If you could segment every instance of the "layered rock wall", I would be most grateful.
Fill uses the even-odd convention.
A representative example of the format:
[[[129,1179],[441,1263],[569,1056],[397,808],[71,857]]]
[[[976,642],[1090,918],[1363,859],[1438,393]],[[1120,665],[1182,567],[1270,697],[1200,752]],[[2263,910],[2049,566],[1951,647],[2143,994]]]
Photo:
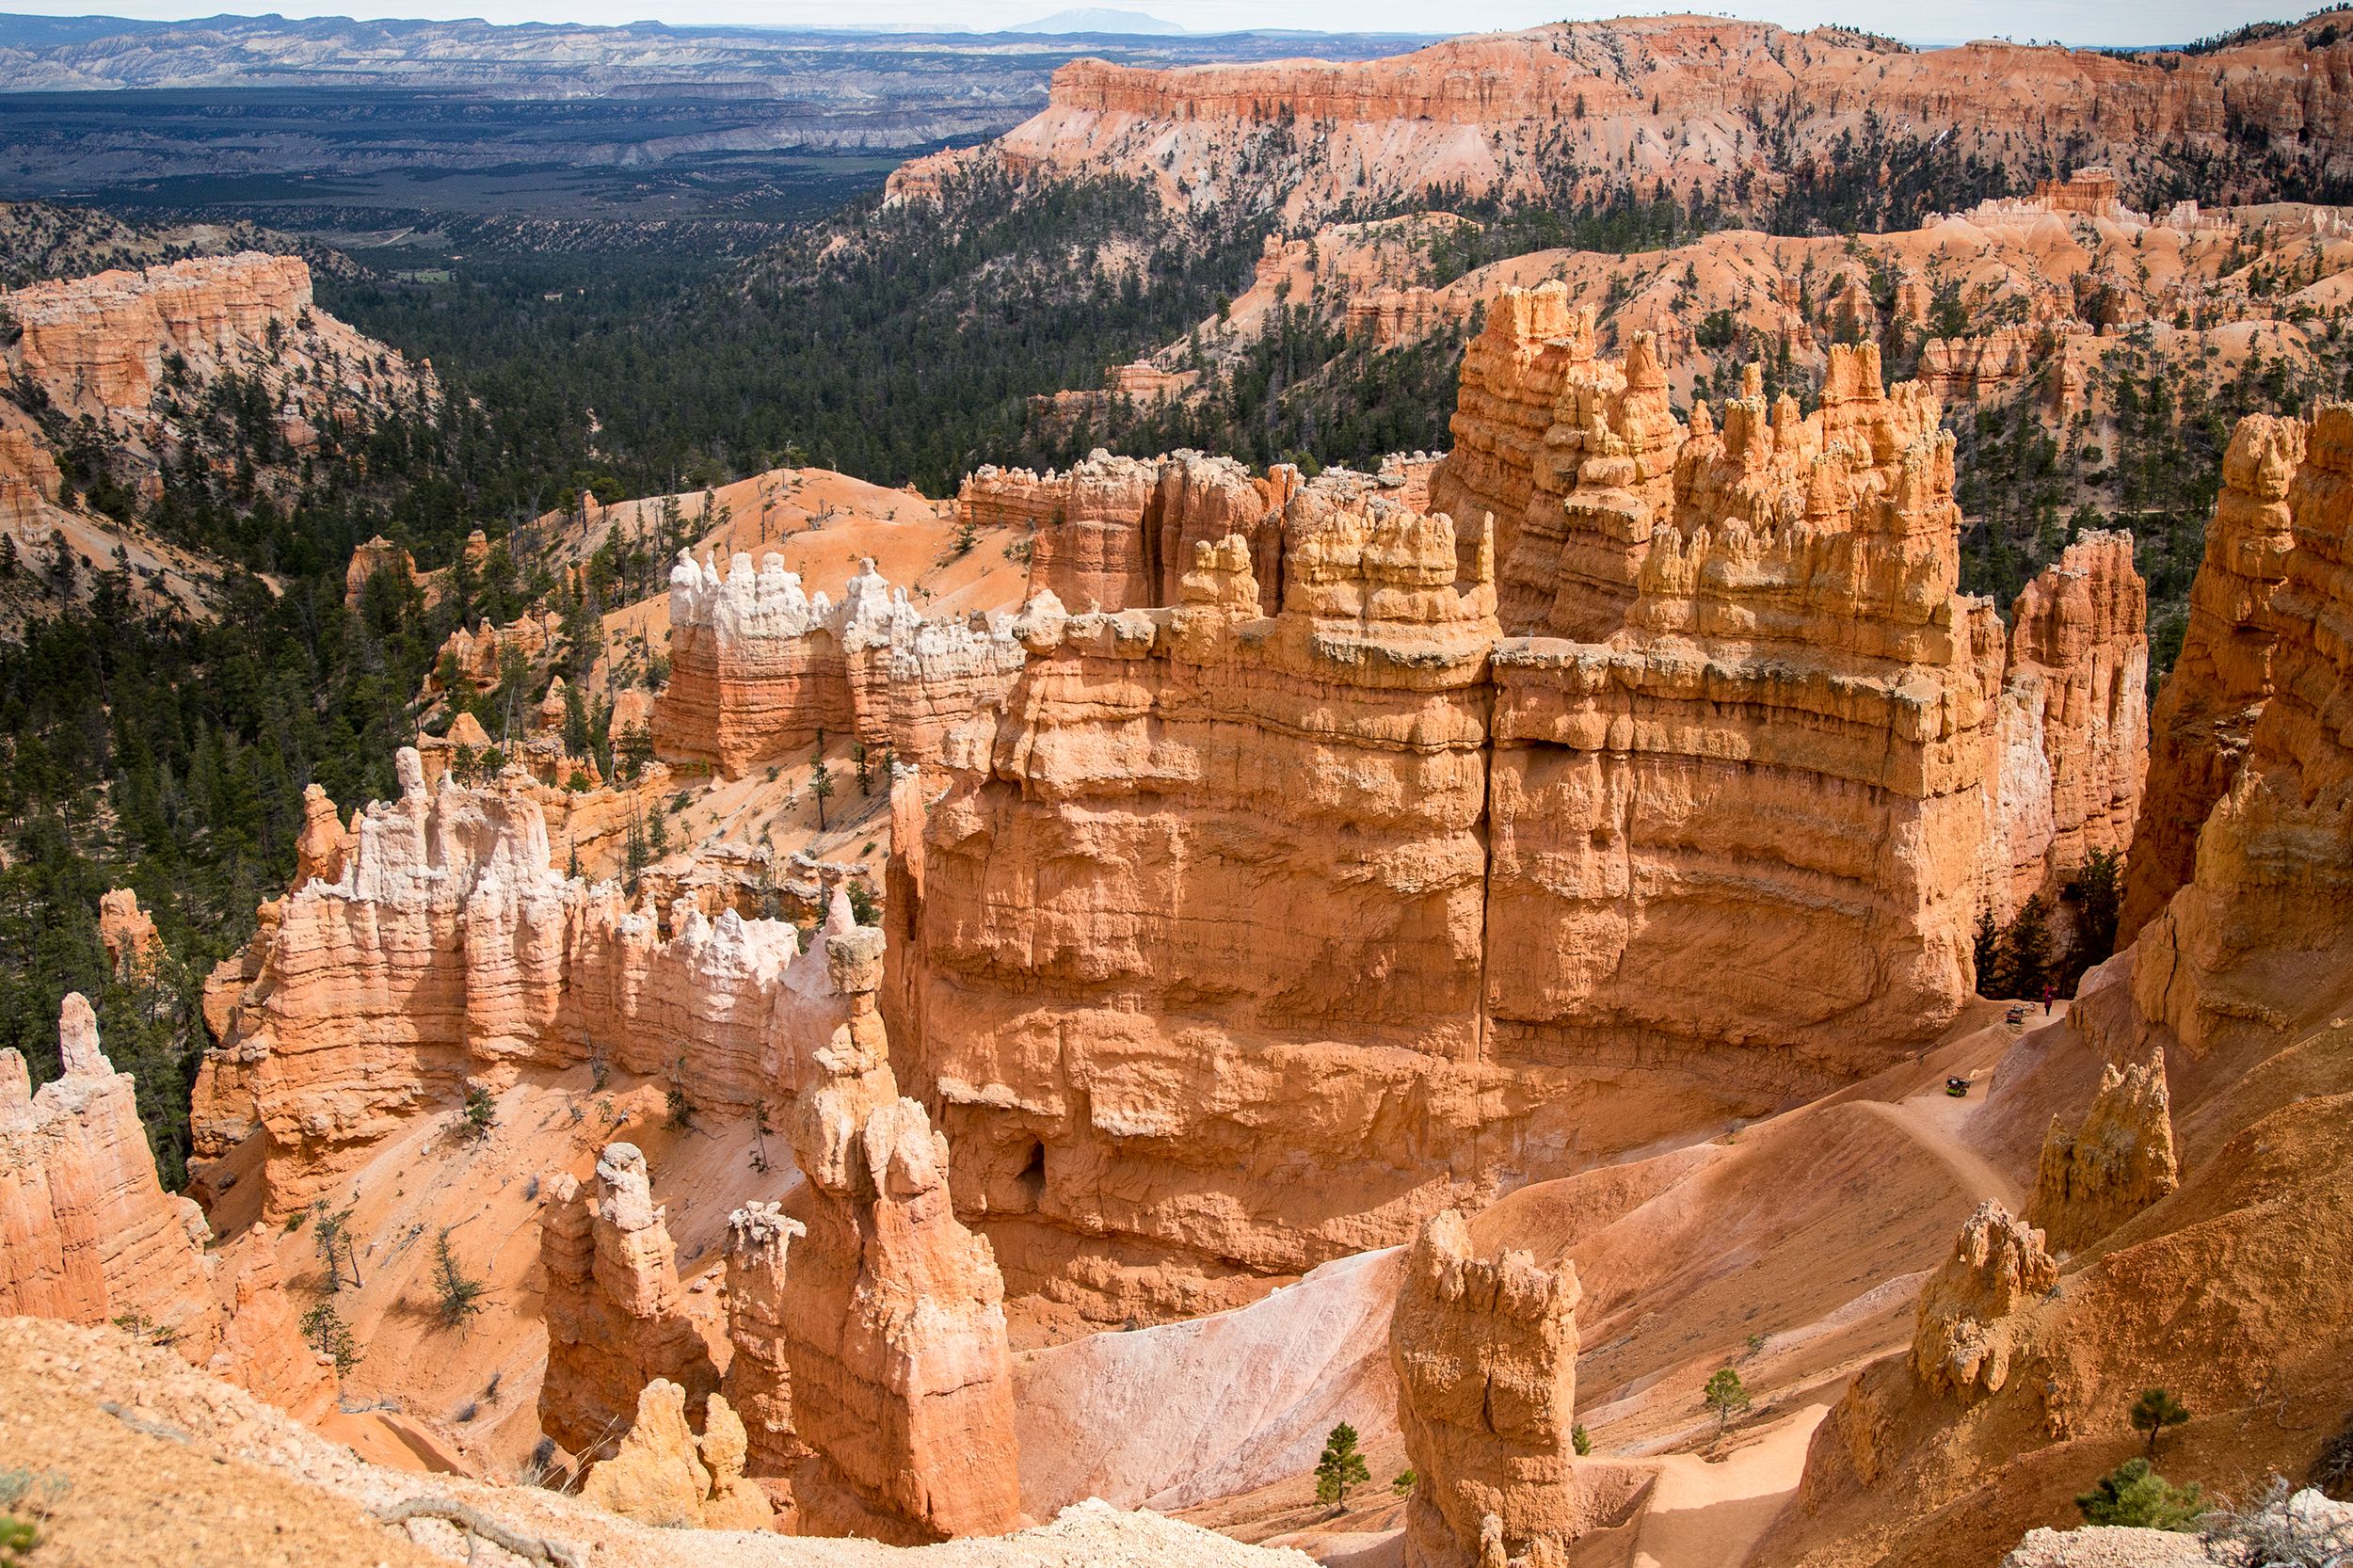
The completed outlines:
[[[210,1232],[193,1202],[165,1194],[159,1184],[129,1075],[115,1072],[100,1047],[94,1015],[80,993],[65,998],[59,1024],[62,1076],[33,1092],[22,1055],[0,1051],[0,1315],[27,1314],[97,1324],[129,1315],[208,1355],[222,1333],[222,1313],[212,1290],[203,1250]]]
[[[1979,904],[1997,920],[2007,920],[2030,894],[2052,898],[2095,851],[2122,856],[2133,846],[2148,768],[2146,589],[2134,566],[2132,536],[2119,531],[2087,533],[2026,585],[2013,604],[1997,721],[1996,763],[1990,775],[1993,823],[1986,842],[1986,877]]]
[[[822,592],[809,598],[777,553],[769,552],[755,571],[750,555],[738,552],[724,577],[708,558],[699,567],[682,552],[670,577],[671,677],[653,707],[652,736],[657,754],[667,761],[707,765],[732,778],[776,759],[801,760],[823,735],[845,737],[912,759],[936,756],[943,728],[997,695],[1020,655],[1002,632],[960,622],[925,622],[868,562],[836,606]]]
[[[1019,520],[1032,531],[1029,592],[1048,593],[1073,610],[1112,612],[1176,604],[1194,545],[1238,535],[1249,542],[1256,576],[1269,589],[1280,584],[1281,509],[1301,484],[1296,468],[1277,464],[1261,479],[1233,459],[1183,451],[1155,460],[1115,456],[1099,449],[1065,472],[985,469],[967,480],[957,498],[960,513],[976,520]]]
[[[1327,476],[1294,497],[1285,514],[1282,614],[1264,617],[1247,540],[1197,545],[1179,607],[1074,615],[1042,593],[1014,625],[1031,656],[1000,724],[974,727],[952,744],[915,850],[921,892],[904,965],[904,1060],[956,1150],[959,1203],[986,1226],[1017,1289],[1084,1271],[1082,1293],[1112,1320],[1228,1305],[1252,1278],[1391,1240],[1480,1174],[1478,1081],[1486,656],[1495,630],[1487,584],[1458,591],[1452,525],[1394,506],[1363,476]]]
[[[2198,834],[2235,776],[2272,686],[2272,655],[2279,630],[2269,609],[2294,539],[2291,490],[2300,477],[2310,432],[2303,420],[2258,415],[2240,421],[2224,456],[2222,490],[2206,529],[2203,559],[2191,591],[2189,619],[2180,652],[2151,713],[2148,789],[2133,844],[2119,930],[2120,941],[2127,941],[2192,877]]]
[[[1043,590],[1012,627],[1030,657],[1001,709],[960,734],[894,812],[893,906],[906,935],[890,992],[910,1077],[951,1135],[961,1211],[989,1233],[1015,1288],[1051,1290],[1098,1320],[1209,1310],[1337,1254],[1395,1241],[1439,1208],[1829,1091],[1934,1034],[1971,995],[1971,928],[2123,839],[2137,804],[2145,640],[2126,541],[2091,536],[2029,587],[2009,636],[1989,604],[1960,596],[1951,441],[1918,388],[1882,389],[1874,350],[1838,350],[1817,413],[1751,396],[1675,421],[1648,345],[1609,362],[1557,290],[1505,296],[1466,363],[1455,449],[1432,478],[1433,515],[1367,477],[1330,471],[1283,507],[1279,589],[1260,581],[1252,539],[1197,540],[1173,606],[1074,614]],[[1507,512],[1524,636],[1497,624],[1497,508]]]
[[[2330,403],[2317,408],[2287,496],[2291,543],[2265,616],[2274,632],[2269,665],[2271,692],[2252,728],[2246,757],[2200,832],[2192,878],[2142,931],[2134,975],[2136,1010],[2193,1054],[2203,1054],[2226,1040],[2278,1027],[2317,973],[2340,973],[2353,953],[2353,405]]]
[[[310,270],[300,258],[245,252],[32,284],[0,296],[23,333],[8,356],[22,375],[64,413],[123,428],[159,450],[180,438],[156,395],[168,386],[200,385],[226,372],[258,373],[280,403],[280,432],[297,449],[315,443],[318,426],[434,394],[430,366],[417,366],[314,308]]]
[[[303,1343],[265,1239],[214,1253],[210,1228],[194,1202],[163,1192],[141,1123],[133,1079],[115,1071],[102,1050],[92,1012],[79,992],[65,997],[60,1018],[61,1076],[33,1092],[22,1055],[0,1049],[0,1316],[29,1315],[119,1327],[160,1344],[306,1418],[321,1414],[331,1390],[328,1377]]]
[[[883,976],[880,932],[837,936],[827,949],[837,988],[851,1000],[848,1016],[817,1059],[825,1078],[796,1104],[792,1130],[795,1156],[806,1180],[790,1221],[766,1208],[739,1211],[732,1221],[729,1259],[730,1320],[736,1352],[728,1381],[744,1391],[755,1468],[803,1452],[791,1473],[799,1530],[911,1544],[1011,1530],[1021,1517],[1002,1279],[986,1242],[956,1221],[948,1187],[948,1147],[916,1102],[898,1097],[875,996]],[[790,1439],[773,1426],[789,1415]]]
[[[1688,16],[1575,23],[1453,40],[1408,54],[1363,61],[1144,68],[1077,59],[1055,71],[1046,109],[986,148],[915,160],[890,177],[892,200],[936,198],[950,169],[982,159],[1018,177],[1116,173],[1151,182],[1171,207],[1279,211],[1289,221],[1316,221],[1351,203],[1404,204],[1456,188],[1503,200],[1544,199],[1562,143],[1580,153],[1579,197],[1628,184],[1744,206],[1803,167],[1896,133],[2016,169],[2105,158],[2124,188],[2145,188],[2174,175],[2261,183],[2279,170],[2241,152],[2251,142],[2311,176],[2341,155],[2353,104],[2344,40],[2294,28],[2184,62],[1989,41],[1915,52],[1840,29],[1794,34],[1762,24]],[[2082,206],[2071,186],[2058,199]]]
[[[669,913],[627,907],[618,885],[563,878],[550,867],[547,831],[528,776],[513,771],[490,787],[472,791],[445,776],[428,792],[414,750],[401,752],[402,798],[367,807],[344,843],[320,849],[342,865],[334,882],[316,876],[267,906],[248,953],[215,972],[205,1002],[216,1042],[200,1070],[194,1112],[200,1155],[215,1156],[256,1128],[266,1137],[267,1213],[281,1218],[306,1203],[406,1116],[458,1104],[469,1083],[501,1081],[524,1069],[601,1059],[621,1071],[671,1079],[696,1109],[739,1113],[789,1098],[840,1012],[819,956],[801,954],[793,927],[724,912],[714,921],[687,902]],[[830,920],[848,924],[847,904],[838,900]]]
[[[538,1404],[540,1429],[578,1456],[606,1452],[623,1432],[644,1388],[664,1379],[696,1401],[716,1390],[719,1371],[688,1317],[663,1208],[652,1202],[644,1155],[630,1143],[607,1144],[596,1166],[594,1192],[584,1192],[569,1175],[557,1177],[542,1213],[541,1259],[549,1354]]]

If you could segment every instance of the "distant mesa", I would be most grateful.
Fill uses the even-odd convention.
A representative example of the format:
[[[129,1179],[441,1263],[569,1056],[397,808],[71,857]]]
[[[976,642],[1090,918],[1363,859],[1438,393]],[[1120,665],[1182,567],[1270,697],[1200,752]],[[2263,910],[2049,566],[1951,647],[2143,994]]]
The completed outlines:
[[[1180,24],[1139,12],[1105,8],[1078,8],[1060,11],[1029,23],[999,30],[1004,32],[1029,34],[1097,34],[1161,36],[1181,35],[1189,30]]]

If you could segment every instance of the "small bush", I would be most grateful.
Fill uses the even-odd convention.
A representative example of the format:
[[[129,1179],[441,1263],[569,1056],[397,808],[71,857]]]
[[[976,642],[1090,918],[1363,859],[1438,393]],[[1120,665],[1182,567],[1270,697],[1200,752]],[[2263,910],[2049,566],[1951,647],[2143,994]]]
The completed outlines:
[[[464,1121],[474,1137],[485,1136],[496,1124],[496,1101],[488,1090],[480,1085],[468,1085],[464,1100]]]
[[[1752,1401],[1738,1374],[1731,1366],[1725,1366],[1711,1376],[1703,1389],[1705,1406],[1718,1415],[1720,1438],[1733,1416],[1750,1409]]]
[[[1417,1480],[1417,1473],[1410,1467],[1394,1476],[1391,1484],[1392,1492],[1401,1497],[1410,1494]]]
[[[2133,1429],[2147,1433],[2147,1457],[2153,1461],[2162,1431],[2167,1427],[2186,1422],[2191,1415],[2163,1388],[2150,1388],[2142,1391],[2128,1415]]]
[[[464,1272],[450,1243],[451,1227],[444,1226],[437,1236],[435,1260],[435,1281],[442,1320],[446,1326],[458,1326],[482,1309],[480,1298],[486,1293],[487,1286]]]
[[[2074,1499],[2088,1525],[2134,1527],[2168,1530],[2187,1530],[2209,1508],[2197,1482],[2178,1489],[2154,1471],[2147,1459],[2134,1458],[2101,1479],[2091,1491]]]
[[[306,1340],[316,1352],[329,1358],[339,1381],[360,1361],[361,1353],[355,1337],[337,1311],[333,1301],[318,1302],[300,1320],[300,1327]]]
[[[1575,1453],[1580,1457],[1590,1455],[1593,1446],[1591,1437],[1585,1426],[1580,1423],[1573,1427],[1572,1435],[1572,1443]]]

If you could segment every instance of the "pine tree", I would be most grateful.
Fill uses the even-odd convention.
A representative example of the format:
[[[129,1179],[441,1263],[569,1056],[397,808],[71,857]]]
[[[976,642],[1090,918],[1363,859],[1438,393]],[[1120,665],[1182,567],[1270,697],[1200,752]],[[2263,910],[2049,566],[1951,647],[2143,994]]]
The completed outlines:
[[[2147,1433],[2147,1456],[2153,1461],[2164,1428],[2187,1422],[2191,1414],[2162,1388],[2149,1388],[2142,1391],[2129,1413],[2130,1423],[2134,1429]]]
[[[814,757],[809,789],[816,804],[819,829],[823,832],[827,826],[825,804],[834,792],[833,780],[821,749]]]
[[[1752,1400],[1737,1370],[1728,1365],[1711,1375],[1704,1388],[1704,1403],[1718,1415],[1719,1421],[1719,1437],[1725,1431],[1733,1416],[1750,1408]]]
[[[1349,1487],[1369,1481],[1369,1466],[1358,1448],[1358,1434],[1352,1425],[1342,1422],[1331,1430],[1316,1468],[1316,1494],[1319,1501],[1344,1505]]]

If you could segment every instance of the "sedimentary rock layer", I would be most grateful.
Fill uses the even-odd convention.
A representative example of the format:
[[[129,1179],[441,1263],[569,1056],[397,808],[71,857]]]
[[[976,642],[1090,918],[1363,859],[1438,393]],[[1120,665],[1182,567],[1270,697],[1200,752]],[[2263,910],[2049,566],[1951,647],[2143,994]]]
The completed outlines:
[[[705,764],[732,778],[773,760],[803,757],[822,735],[845,736],[910,760],[936,757],[944,728],[998,695],[1020,655],[1000,628],[951,620],[926,622],[868,563],[837,607],[822,593],[808,597],[778,553],[767,553],[756,572],[749,554],[738,552],[724,577],[708,558],[698,567],[683,552],[670,577],[671,679],[655,702],[651,728],[656,753],[667,761]]]
[[[568,1175],[557,1176],[543,1210],[540,1253],[549,1355],[538,1404],[541,1430],[579,1456],[602,1452],[626,1431],[642,1389],[664,1379],[696,1402],[718,1387],[718,1368],[685,1313],[674,1251],[662,1208],[652,1202],[644,1155],[632,1144],[608,1144],[596,1165],[594,1191],[585,1191]]]
[[[140,1119],[133,1079],[114,1071],[100,1046],[94,1015],[80,993],[67,995],[59,1023],[62,1076],[33,1092],[22,1055],[0,1049],[0,1316],[21,1314],[120,1326],[142,1339],[171,1345],[187,1358],[299,1415],[315,1416],[332,1390],[299,1335],[265,1239],[214,1253],[210,1228],[194,1202],[163,1192]]]
[[[2120,940],[2129,940],[2193,874],[2198,833],[2235,776],[2272,684],[2272,651],[2278,635],[2269,602],[2284,574],[2295,512],[2290,496],[2304,463],[2309,429],[2301,419],[2258,415],[2241,421],[2224,456],[2222,490],[2206,529],[2203,558],[2191,592],[2189,620],[2179,655],[2151,714],[2148,789],[2133,845],[2119,931]]]
[[[823,958],[802,955],[792,925],[723,913],[713,921],[687,902],[668,913],[627,907],[618,885],[564,878],[550,867],[547,832],[528,777],[514,770],[489,788],[471,790],[446,776],[429,792],[414,750],[401,752],[402,798],[367,807],[345,841],[314,847],[341,874],[331,883],[321,873],[267,906],[248,952],[215,973],[205,1004],[217,1042],[200,1072],[194,1110],[201,1154],[216,1155],[257,1126],[267,1137],[267,1212],[279,1218],[302,1206],[402,1117],[458,1102],[469,1083],[499,1081],[524,1068],[601,1059],[624,1072],[669,1077],[695,1109],[743,1112],[789,1100],[840,1010],[826,987]],[[846,904],[837,901],[832,920],[849,923]]]
[[[1277,464],[1261,479],[1233,459],[1182,451],[1154,461],[1112,456],[1098,450],[1065,472],[984,469],[966,480],[956,500],[960,514],[975,520],[1019,520],[1032,528],[1030,592],[1048,592],[1071,610],[1109,612],[1176,604],[1194,545],[1239,535],[1250,543],[1256,578],[1270,589],[1280,583],[1281,509],[1301,483],[1295,467]]]
[[[1170,606],[1075,614],[1043,586],[1012,629],[1030,659],[1003,700],[894,804],[893,919],[904,937],[889,995],[910,1075],[951,1135],[961,1211],[987,1231],[1016,1290],[1046,1289],[1105,1320],[1212,1309],[1335,1255],[1398,1240],[1438,1208],[1479,1202],[1497,1185],[1762,1112],[1866,1073],[1947,1021],[1972,989],[1970,928],[2122,841],[2137,802],[2144,637],[2127,541],[2091,536],[2029,587],[2009,638],[1989,604],[1960,596],[1951,443],[1917,388],[1881,389],[1875,352],[1839,350],[1817,413],[1751,396],[1675,421],[1647,345],[1609,362],[1555,289],[1504,296],[1466,365],[1456,450],[1433,478],[1430,515],[1367,476],[1328,472],[1282,508],[1278,586],[1257,579],[1258,543],[1197,540]],[[1510,552],[1527,636],[1497,623],[1496,507],[1517,508]]]
[[[987,1243],[957,1222],[948,1188],[948,1147],[916,1102],[898,1097],[874,994],[882,979],[881,933],[869,930],[834,936],[826,952],[837,991],[849,999],[849,1015],[816,1058],[824,1078],[795,1104],[792,1144],[808,1185],[794,1195],[792,1221],[765,1208],[739,1211],[730,1229],[729,1288],[736,1357],[728,1381],[745,1391],[755,1472],[797,1447],[806,1454],[791,1471],[799,1530],[911,1543],[1005,1532],[1018,1525],[1020,1503],[1002,1282]],[[773,1428],[789,1414],[792,1443]]]
[[[2201,56],[2196,70],[2149,58],[1984,41],[1924,52],[1833,28],[1796,34],[1764,24],[1689,16],[1577,23],[1458,39],[1386,59],[1148,69],[1076,59],[1054,72],[1047,108],[986,148],[913,160],[890,178],[892,199],[920,199],[939,189],[946,170],[983,158],[1017,175],[1113,173],[1149,181],[1171,207],[1279,210],[1289,221],[1318,218],[1350,202],[1403,203],[1451,186],[1507,201],[1552,200],[1564,149],[1582,172],[1574,195],[1593,199],[1623,184],[1742,205],[1803,165],[1917,140],[1991,163],[2109,162],[2129,189],[2238,156],[2233,134],[2295,146],[2300,167],[2315,173],[2342,152],[2347,104],[2346,40],[2294,28]]]
[[[2197,838],[2193,870],[2125,951],[2089,975],[2045,1053],[2084,1051],[2111,1064],[2084,1128],[2057,1127],[2044,1147],[2035,1209],[2075,1236],[2074,1255],[2054,1264],[2038,1233],[1996,1211],[1980,1211],[1924,1293],[1912,1353],[1865,1368],[1815,1434],[1798,1500],[1758,1559],[1765,1562],[1959,1564],[1985,1557],[1980,1521],[2037,1517],[2077,1479],[2087,1442],[2122,1455],[2141,1445],[2128,1416],[2143,1390],[2163,1386],[2192,1414],[2170,1442],[2176,1463],[2303,1474],[2346,1398],[2344,1325],[2353,1315],[2353,1282],[2314,1261],[2353,1247],[2353,652],[2341,630],[2353,622],[2353,407],[2329,403],[2314,412],[2289,476],[2256,474],[2297,449],[2297,436],[2267,421],[2241,427],[2233,487],[2284,505],[2288,547],[2273,573],[2263,565],[2283,520],[2272,512],[2236,534],[2255,549],[2209,553],[2197,596],[2208,607],[2238,601],[2258,624],[2270,690]],[[2151,819],[2176,822],[2216,777],[2189,748],[2190,764],[2163,773]],[[2308,1400],[2329,1416],[2303,1425],[2281,1416],[2283,1389]],[[2233,696],[2210,709],[2226,733],[2240,712]],[[2239,694],[2259,688],[2250,660]],[[2215,643],[2219,661],[2249,650]]]

